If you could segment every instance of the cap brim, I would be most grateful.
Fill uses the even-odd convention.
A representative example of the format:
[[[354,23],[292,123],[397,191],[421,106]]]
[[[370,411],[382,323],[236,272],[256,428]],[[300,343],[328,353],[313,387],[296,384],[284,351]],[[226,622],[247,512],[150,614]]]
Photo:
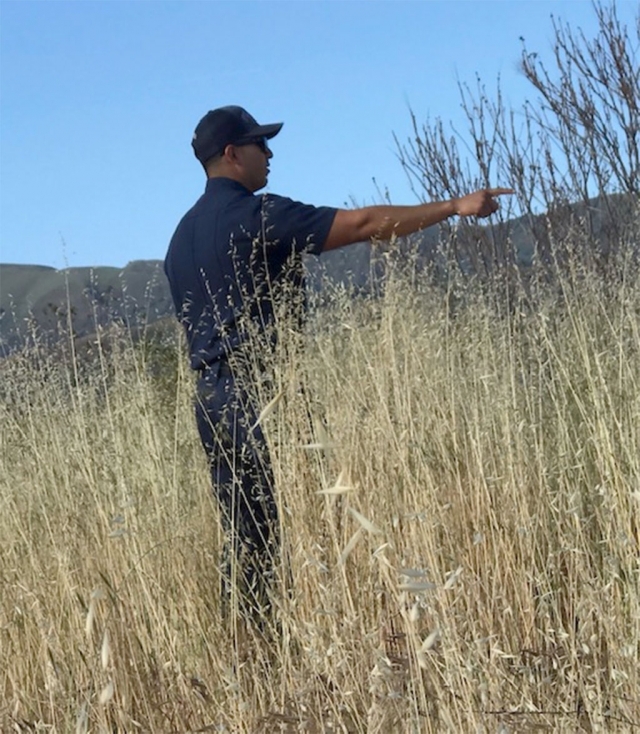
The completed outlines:
[[[238,143],[256,138],[265,137],[268,139],[275,137],[280,131],[284,123],[274,123],[266,125],[260,125],[254,128],[248,133],[240,138],[236,141]]]

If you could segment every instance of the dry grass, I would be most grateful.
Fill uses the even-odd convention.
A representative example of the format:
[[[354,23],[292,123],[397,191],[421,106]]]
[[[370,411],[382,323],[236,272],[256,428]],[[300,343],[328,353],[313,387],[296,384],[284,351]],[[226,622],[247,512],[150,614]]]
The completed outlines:
[[[495,292],[464,295],[453,316],[440,292],[393,279],[384,297],[375,303],[338,299],[302,352],[284,348],[275,370],[282,397],[265,421],[272,447],[291,582],[290,593],[280,606],[280,631],[265,640],[224,623],[219,614],[217,559],[221,538],[190,406],[192,382],[180,353],[171,354],[173,381],[158,380],[143,354],[125,342],[95,354],[95,367],[81,376],[77,359],[51,361],[37,353],[5,363],[2,376],[0,502],[0,727],[2,731],[84,732],[428,732],[629,731],[640,727],[640,595],[639,591],[640,453],[640,291],[635,278],[621,279],[614,287],[587,274],[562,284],[563,298],[543,292],[535,309],[507,303]]]

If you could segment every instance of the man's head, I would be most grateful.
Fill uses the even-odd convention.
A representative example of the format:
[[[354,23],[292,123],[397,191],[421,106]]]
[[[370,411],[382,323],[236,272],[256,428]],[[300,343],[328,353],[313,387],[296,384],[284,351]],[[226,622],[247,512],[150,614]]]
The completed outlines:
[[[253,192],[265,186],[268,172],[268,162],[272,155],[266,140],[273,138],[282,128],[283,123],[261,125],[243,108],[236,106],[228,106],[209,111],[198,123],[192,141],[194,152],[209,177],[224,176],[238,180]]]

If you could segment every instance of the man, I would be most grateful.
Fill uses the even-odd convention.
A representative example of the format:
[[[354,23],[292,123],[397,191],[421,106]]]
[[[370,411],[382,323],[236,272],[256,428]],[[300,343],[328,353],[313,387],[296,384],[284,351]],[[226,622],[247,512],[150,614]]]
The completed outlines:
[[[373,206],[350,210],[310,206],[271,194],[256,195],[267,183],[272,152],[268,143],[282,129],[282,123],[260,125],[243,107],[229,106],[209,111],[197,125],[191,145],[207,176],[206,191],[178,224],[164,263],[177,313],[186,330],[191,367],[199,373],[196,417],[201,439],[210,461],[213,488],[218,500],[227,542],[223,599],[238,590],[238,600],[250,616],[260,615],[269,604],[278,545],[278,516],[273,493],[273,479],[264,437],[251,391],[248,365],[257,342],[275,343],[276,303],[284,297],[292,309],[304,305],[303,253],[317,254],[357,242],[410,234],[456,215],[485,217],[498,210],[497,196],[513,192],[502,188],[481,190],[457,199],[411,206]]]

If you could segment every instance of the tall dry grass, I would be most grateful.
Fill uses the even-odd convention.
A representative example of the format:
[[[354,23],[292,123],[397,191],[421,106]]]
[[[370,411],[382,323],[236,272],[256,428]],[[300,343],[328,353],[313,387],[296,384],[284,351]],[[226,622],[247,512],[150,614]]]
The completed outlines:
[[[622,268],[623,277],[606,280],[577,268],[552,286],[530,283],[534,300],[470,286],[456,295],[392,276],[383,296],[373,302],[339,297],[316,318],[302,351],[285,340],[274,371],[282,399],[267,421],[281,511],[289,593],[280,601],[278,630],[262,639],[220,617],[218,593],[219,526],[191,410],[192,381],[181,350],[166,354],[161,376],[148,355],[123,339],[95,345],[91,370],[72,353],[64,359],[33,350],[2,365],[0,500],[0,726],[3,731],[93,732],[423,732],[630,731],[640,726],[640,595],[639,591],[640,453],[640,292],[636,275]]]

